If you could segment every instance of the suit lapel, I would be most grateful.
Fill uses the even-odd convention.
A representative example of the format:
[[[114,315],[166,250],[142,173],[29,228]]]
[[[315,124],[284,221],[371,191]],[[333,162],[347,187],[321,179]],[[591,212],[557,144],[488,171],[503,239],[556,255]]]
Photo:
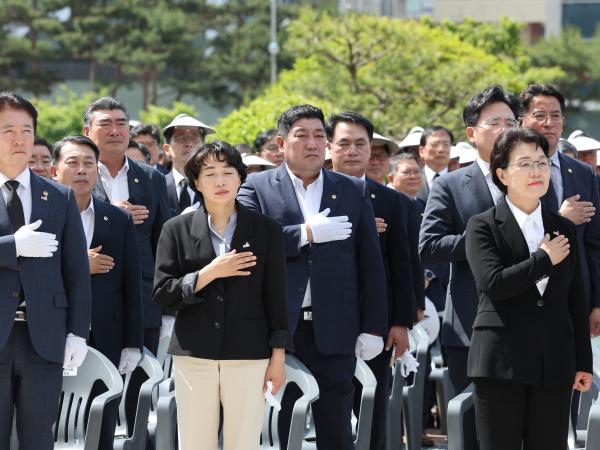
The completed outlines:
[[[176,206],[176,209],[179,209],[178,205],[177,190],[175,183],[173,172],[171,170],[165,177],[167,189],[167,193],[169,201],[172,206]]]
[[[49,205],[53,200],[42,179],[31,172],[31,184],[32,206],[30,221],[32,223],[38,220],[45,222],[49,209]]]
[[[563,187],[563,200],[577,194],[575,183],[575,176],[571,161],[567,161],[571,158],[565,157],[559,153],[558,158],[560,162],[560,168]]]
[[[110,235],[110,227],[112,218],[109,213],[107,208],[102,201],[92,198],[94,205],[94,230],[90,248],[95,248],[108,240]]]
[[[477,206],[477,213],[485,211],[494,206],[494,203],[484,176],[484,175],[476,161],[470,165],[465,173],[465,177],[466,179],[465,184],[467,188],[466,191],[470,193]]]
[[[322,170],[323,176],[323,189],[319,211],[320,212],[327,208],[330,208],[329,217],[337,216],[336,211],[342,200],[343,194],[343,190],[340,189],[338,185],[338,179],[332,175],[332,173],[326,170]]]
[[[285,164],[281,164],[276,170],[278,170],[275,180],[276,180],[275,187],[279,192],[281,198],[285,205],[285,210],[290,224],[300,224],[304,223],[303,215],[290,177],[287,172]]]
[[[505,241],[506,241],[516,263],[517,262],[524,261],[530,257],[529,249],[523,233],[518,224],[514,216],[510,210],[506,202],[505,198],[501,198],[496,207],[496,213],[495,217],[499,224],[498,228]]]
[[[8,235],[13,234],[13,231],[11,222],[7,207],[3,196],[0,192],[0,236],[4,236]]]
[[[557,232],[562,235],[563,231],[560,224],[552,213],[542,209],[542,218],[544,226],[544,234],[549,234],[551,239],[556,238]],[[544,292],[545,297],[552,294],[556,288],[556,284],[560,281],[561,277],[560,272],[562,270],[563,264],[552,266],[552,270],[549,276],[548,283]]]
[[[92,193],[93,197],[97,199],[102,202],[105,202],[110,203],[110,199],[108,197],[104,187],[102,183],[101,178],[99,173],[98,171],[96,183]]]
[[[129,202],[136,205],[143,204],[141,200],[143,196],[143,188],[140,182],[140,175],[137,164],[133,161],[129,159],[128,161],[129,165],[129,169],[127,174],[127,178],[129,194]]]
[[[194,246],[195,250],[194,254],[197,254],[200,261],[205,261],[208,263],[216,258],[216,254],[213,247],[208,224],[208,218],[204,208],[201,206],[193,213],[192,222],[190,230],[191,239],[190,240],[190,245]],[[216,287],[224,294],[224,287],[222,279],[216,279],[213,282]]]
[[[232,238],[231,249],[235,249],[238,253],[248,251],[254,251],[252,244],[254,233],[254,228],[252,219],[247,209],[238,202],[236,202],[237,212],[237,224]]]

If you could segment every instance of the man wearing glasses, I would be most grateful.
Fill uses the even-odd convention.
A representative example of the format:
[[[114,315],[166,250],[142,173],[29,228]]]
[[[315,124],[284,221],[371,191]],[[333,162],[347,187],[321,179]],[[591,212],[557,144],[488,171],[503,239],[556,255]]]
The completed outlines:
[[[434,180],[440,176],[448,173],[448,166],[450,159],[450,150],[454,139],[451,131],[441,126],[435,125],[425,128],[421,136],[419,151],[419,156],[424,163],[423,170],[423,182],[419,191],[417,197],[426,203]]]
[[[273,129],[263,131],[255,138],[255,149],[258,156],[272,163],[276,166],[280,165],[285,161],[284,153],[277,144],[277,130]]]
[[[564,125],[565,98],[553,85],[543,84],[541,85],[530,85],[521,92],[520,97],[522,126],[536,130],[548,139],[551,165],[551,182],[547,193],[542,199],[545,207],[571,220],[576,226],[576,234],[584,285],[584,291],[590,310],[590,332],[592,336],[600,335],[600,217],[595,213],[600,203],[597,178],[589,165],[563,155],[556,150]]]
[[[496,139],[503,129],[517,127],[518,100],[500,86],[490,86],[474,96],[464,108],[463,117],[468,139],[477,148],[478,156],[475,163],[447,174],[433,182],[424,213],[419,242],[419,250],[422,263],[427,266],[437,263],[450,263],[451,269],[440,341],[445,348],[450,381],[453,389],[450,398],[464,390],[470,384],[466,374],[468,352],[478,301],[475,282],[466,258],[465,249],[465,229],[469,218],[494,206],[501,193],[492,181],[489,166],[490,155]]]
[[[166,175],[167,194],[169,202],[173,215],[178,215],[186,208],[196,203],[196,195],[188,185],[187,178],[185,175],[184,167],[188,159],[204,142],[205,136],[216,131],[196,119],[186,114],[178,114],[163,130],[163,135],[165,142],[163,146],[164,153],[172,159],[172,171]]]

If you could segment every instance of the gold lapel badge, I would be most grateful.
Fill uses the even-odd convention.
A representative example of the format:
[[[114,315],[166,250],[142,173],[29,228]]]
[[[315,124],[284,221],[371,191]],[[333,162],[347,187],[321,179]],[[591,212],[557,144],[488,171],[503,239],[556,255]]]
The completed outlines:
[[[45,201],[49,200],[48,199],[48,195],[49,195],[47,191],[43,191],[42,196],[40,198]]]

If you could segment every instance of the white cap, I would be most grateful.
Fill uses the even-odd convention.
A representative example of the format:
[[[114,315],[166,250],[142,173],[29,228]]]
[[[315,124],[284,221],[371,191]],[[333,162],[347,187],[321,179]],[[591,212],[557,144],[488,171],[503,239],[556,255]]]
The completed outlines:
[[[478,154],[475,148],[466,142],[458,142],[455,147],[456,147],[459,157],[459,164],[465,164],[474,162],[477,158]]]
[[[460,156],[460,150],[456,145],[452,145],[451,147],[450,154],[449,158],[450,160],[459,158]]]
[[[243,163],[247,166],[264,166],[275,167],[275,164],[254,154],[247,154],[242,157],[242,159]]]
[[[163,133],[169,128],[178,127],[191,127],[200,128],[204,129],[206,134],[210,134],[215,133],[215,130],[202,122],[198,120],[187,114],[179,114],[165,127],[162,129]]]
[[[597,150],[597,167],[600,167],[600,150]]]
[[[421,136],[424,130],[422,127],[417,126],[412,128],[407,135],[397,146],[401,149],[406,147],[419,146],[420,144]]]
[[[600,142],[592,138],[587,136],[580,130],[576,130],[569,135],[568,142],[575,146],[578,152],[580,151],[599,150],[600,148]]]
[[[383,146],[385,147],[387,151],[390,156],[394,155],[400,151],[400,147],[396,143],[390,139],[383,136],[377,133],[373,133],[373,138],[372,145]]]

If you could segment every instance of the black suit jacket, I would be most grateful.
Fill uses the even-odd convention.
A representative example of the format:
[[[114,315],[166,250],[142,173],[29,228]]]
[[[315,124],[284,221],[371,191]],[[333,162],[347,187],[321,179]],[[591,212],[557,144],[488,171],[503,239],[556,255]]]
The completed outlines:
[[[474,217],[469,221],[466,232],[466,248],[467,258],[477,284],[479,298],[468,362],[468,376],[511,381],[538,386],[554,387],[571,386],[576,371],[592,372],[592,357],[586,304],[583,293],[577,245],[570,245],[571,252],[560,264],[553,266],[547,253],[540,249],[530,254],[523,234],[505,200],[501,199],[496,207]],[[545,232],[551,235],[562,234],[575,243],[575,227],[570,221],[543,209],[542,213]],[[543,296],[538,291],[535,282],[548,275],[549,280]]]
[[[423,272],[418,255],[418,228],[416,228],[416,211],[412,202],[408,197],[367,178],[366,196],[370,199],[373,206],[375,217],[383,218],[387,225],[386,231],[378,234],[379,242],[387,277],[388,309],[389,326],[398,325],[411,327],[415,317],[415,307],[424,304]]]
[[[146,164],[140,163],[129,159],[129,169],[127,173],[129,193],[129,202],[138,205],[144,205],[149,211],[149,217],[141,224],[135,225],[135,229],[142,271],[142,291],[144,327],[148,328],[161,327],[162,315],[160,308],[152,301],[152,284],[154,273],[154,266],[157,243],[164,223],[173,216],[167,200],[165,177],[158,171]],[[110,202],[99,176],[93,193],[94,197],[101,201]]]
[[[108,273],[91,275],[92,297],[92,322],[91,337],[93,345],[114,363],[118,364],[122,348],[143,348],[143,333],[141,267],[134,227],[131,217],[119,208],[110,204],[93,199],[95,218],[91,249],[102,245],[101,253],[112,257],[115,265]]]
[[[158,246],[154,293],[154,299],[162,308],[178,310],[169,350],[170,354],[212,359],[261,359],[270,357],[272,348],[292,348],[291,336],[289,332],[286,302],[286,278],[283,235],[281,226],[270,218],[250,210],[237,203],[237,223],[230,247],[238,252],[251,251],[257,256],[257,265],[252,268],[249,276],[217,279],[198,292],[194,293],[198,271],[216,258],[209,231],[207,215],[204,208],[173,218],[165,224]]]
[[[177,190],[172,170],[165,175],[166,186],[167,198],[170,208],[171,208],[172,216],[175,216],[181,213],[181,211],[179,207],[179,203],[177,195]]]

